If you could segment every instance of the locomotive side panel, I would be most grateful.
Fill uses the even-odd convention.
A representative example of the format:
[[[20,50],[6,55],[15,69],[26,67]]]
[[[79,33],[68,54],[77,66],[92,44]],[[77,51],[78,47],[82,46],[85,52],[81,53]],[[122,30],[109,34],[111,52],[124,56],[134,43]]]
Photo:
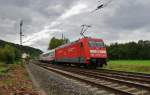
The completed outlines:
[[[61,48],[56,50],[56,61],[59,62],[76,63],[84,63],[85,62],[84,58],[85,60],[84,56],[84,52],[83,47],[81,49],[81,43],[77,42],[79,43],[74,43],[69,45],[66,47]]]

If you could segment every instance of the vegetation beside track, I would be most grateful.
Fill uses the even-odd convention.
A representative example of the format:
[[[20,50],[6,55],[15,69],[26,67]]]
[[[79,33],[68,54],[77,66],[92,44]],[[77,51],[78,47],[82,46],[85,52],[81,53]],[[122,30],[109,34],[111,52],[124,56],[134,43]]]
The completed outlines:
[[[20,48],[20,45],[8,42],[1,40],[0,41],[0,62],[6,63],[7,64],[11,64],[17,62],[15,61],[20,61],[21,57],[21,53],[25,53],[29,54],[31,58],[36,58],[43,52],[41,50],[37,49],[27,46],[21,46]]]
[[[150,58],[150,41],[148,40],[142,41],[144,40],[139,40],[138,42],[134,42],[122,43],[113,43],[108,46],[107,47],[107,52],[110,60],[149,60]]]
[[[33,89],[32,81],[31,81],[25,68],[22,64],[8,64],[0,63],[0,95],[23,95],[27,94],[32,95],[38,95],[38,92],[37,91]]]
[[[150,60],[112,60],[114,61],[109,61],[107,66],[103,68],[114,70],[124,71],[131,72],[146,73],[150,74]]]

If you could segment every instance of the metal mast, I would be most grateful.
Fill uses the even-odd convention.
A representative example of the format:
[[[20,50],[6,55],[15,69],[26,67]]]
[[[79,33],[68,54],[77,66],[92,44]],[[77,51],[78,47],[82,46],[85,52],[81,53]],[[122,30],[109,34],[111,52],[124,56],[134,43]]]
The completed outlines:
[[[23,33],[22,32],[23,20],[21,20],[20,23],[20,45],[22,45],[22,39]]]

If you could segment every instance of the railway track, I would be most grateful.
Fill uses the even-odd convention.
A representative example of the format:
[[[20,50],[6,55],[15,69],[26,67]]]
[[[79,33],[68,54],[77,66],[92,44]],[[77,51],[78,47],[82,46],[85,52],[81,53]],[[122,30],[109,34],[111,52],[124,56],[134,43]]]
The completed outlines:
[[[89,70],[85,69],[68,67],[66,69],[66,66],[62,66],[47,64],[49,65],[43,64],[38,64],[38,65],[43,67],[44,68],[63,75],[69,77],[74,78],[87,83],[91,85],[95,86],[99,88],[104,88],[106,90],[119,95],[150,95],[150,80],[148,79],[150,76],[148,75],[139,75],[132,73],[127,74],[127,72],[125,73],[126,74],[113,71],[110,72],[106,70]]]
[[[128,72],[122,71],[118,71],[105,69],[97,69],[99,70],[94,70],[96,71],[108,73],[107,72],[110,74],[114,74],[128,76],[135,77],[146,78],[150,78],[150,74],[138,73]]]

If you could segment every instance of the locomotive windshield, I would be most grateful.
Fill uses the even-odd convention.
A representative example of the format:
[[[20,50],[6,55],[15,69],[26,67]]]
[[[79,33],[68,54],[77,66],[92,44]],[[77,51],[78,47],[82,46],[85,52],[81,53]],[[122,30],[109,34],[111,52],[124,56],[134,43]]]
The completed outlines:
[[[104,43],[102,42],[90,41],[89,42],[89,46],[92,47],[104,47]]]

